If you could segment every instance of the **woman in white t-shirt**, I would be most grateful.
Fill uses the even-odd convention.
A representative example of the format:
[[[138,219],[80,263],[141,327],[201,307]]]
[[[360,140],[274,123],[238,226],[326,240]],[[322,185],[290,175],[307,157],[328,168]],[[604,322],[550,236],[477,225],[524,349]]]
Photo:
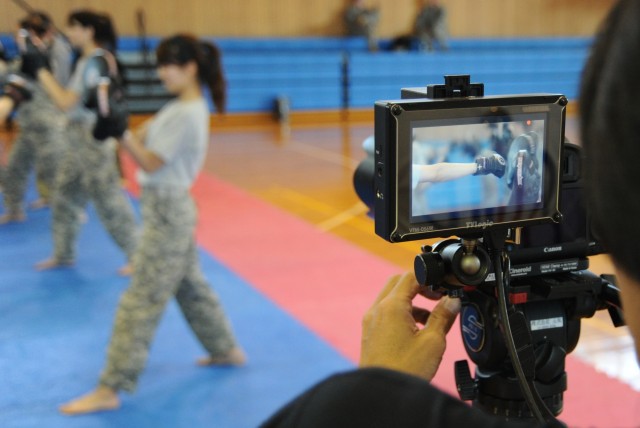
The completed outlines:
[[[140,168],[138,179],[142,188],[141,200],[143,223],[143,233],[134,257],[134,271],[131,284],[121,298],[105,365],[97,389],[59,408],[64,414],[77,414],[119,408],[119,391],[133,391],[146,362],[150,345],[160,319],[168,302],[175,297],[192,330],[209,355],[197,362],[202,365],[242,365],[246,357],[236,342],[229,323],[215,294],[200,270],[194,234],[197,213],[190,189],[203,164],[209,140],[209,107],[203,95],[203,84],[208,85],[217,110],[223,113],[225,105],[225,86],[218,49],[212,44],[199,42],[191,36],[179,35],[164,40],[157,49],[158,73],[168,91],[177,96],[136,132],[127,131],[119,141],[132,156]]]

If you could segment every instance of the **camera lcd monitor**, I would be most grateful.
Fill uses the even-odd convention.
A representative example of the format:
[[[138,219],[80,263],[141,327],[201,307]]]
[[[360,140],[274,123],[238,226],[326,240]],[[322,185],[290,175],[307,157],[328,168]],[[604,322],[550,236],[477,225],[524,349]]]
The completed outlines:
[[[562,218],[559,209],[559,191],[562,173],[561,161],[566,99],[562,95],[536,94],[532,95],[437,100],[421,99],[377,102],[375,107],[376,121],[375,146],[375,202],[376,233],[392,242],[438,237],[476,235],[489,227],[515,228],[538,223],[557,222]]]

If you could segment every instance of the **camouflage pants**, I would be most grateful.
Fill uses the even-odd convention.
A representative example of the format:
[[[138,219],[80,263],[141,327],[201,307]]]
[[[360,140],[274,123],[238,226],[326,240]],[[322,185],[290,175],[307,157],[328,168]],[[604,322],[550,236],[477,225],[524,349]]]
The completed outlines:
[[[213,357],[225,355],[236,346],[231,328],[217,297],[200,270],[194,235],[196,219],[196,208],[187,190],[164,190],[145,187],[141,196],[143,224],[143,234],[134,258],[134,274],[129,288],[122,295],[117,312],[111,340],[108,350],[107,363],[100,379],[100,384],[118,390],[134,391],[138,378],[146,363],[151,342],[161,317],[170,299],[175,297],[179,306],[191,328],[207,352]]]
[[[75,258],[75,245],[81,224],[81,214],[88,201],[93,202],[100,220],[116,243],[125,253],[128,259],[132,258],[137,239],[135,218],[132,206],[121,188],[120,177],[117,169],[115,149],[111,141],[101,143],[94,140],[89,130],[79,124],[72,124],[67,132],[70,146],[60,164],[55,187],[57,191],[52,201],[52,224],[54,244],[54,258],[60,263],[71,263]]]
[[[50,186],[50,191],[55,194],[55,187],[54,182],[57,169],[65,150],[65,143],[64,127],[60,124],[56,124],[49,127],[39,127],[23,128],[14,143],[12,149],[3,181],[5,209],[9,215],[21,215],[24,211],[24,198],[27,186],[28,178],[34,167],[39,180]]]

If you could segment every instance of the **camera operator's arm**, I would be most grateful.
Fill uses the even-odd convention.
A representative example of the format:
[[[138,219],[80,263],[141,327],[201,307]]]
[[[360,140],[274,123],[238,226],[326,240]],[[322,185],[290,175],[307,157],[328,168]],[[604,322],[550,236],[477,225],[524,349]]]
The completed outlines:
[[[400,276],[394,276],[388,282],[364,317],[361,347],[360,367],[383,367],[415,375],[430,381],[436,373],[443,356],[446,345],[446,336],[460,310],[460,300],[444,296],[432,312],[413,306],[413,301],[421,291],[414,274],[410,272]],[[421,330],[415,323],[425,324]],[[437,293],[426,297],[439,298]]]

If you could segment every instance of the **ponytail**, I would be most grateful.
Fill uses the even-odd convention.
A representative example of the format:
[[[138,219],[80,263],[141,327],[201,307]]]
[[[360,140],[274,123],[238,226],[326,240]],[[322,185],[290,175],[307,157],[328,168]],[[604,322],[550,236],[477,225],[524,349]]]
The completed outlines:
[[[214,105],[219,113],[226,113],[226,81],[223,73],[221,61],[221,54],[219,48],[211,42],[200,42],[200,47],[203,52],[203,62],[201,66],[199,63],[199,76],[201,81],[206,82],[209,88]]]

